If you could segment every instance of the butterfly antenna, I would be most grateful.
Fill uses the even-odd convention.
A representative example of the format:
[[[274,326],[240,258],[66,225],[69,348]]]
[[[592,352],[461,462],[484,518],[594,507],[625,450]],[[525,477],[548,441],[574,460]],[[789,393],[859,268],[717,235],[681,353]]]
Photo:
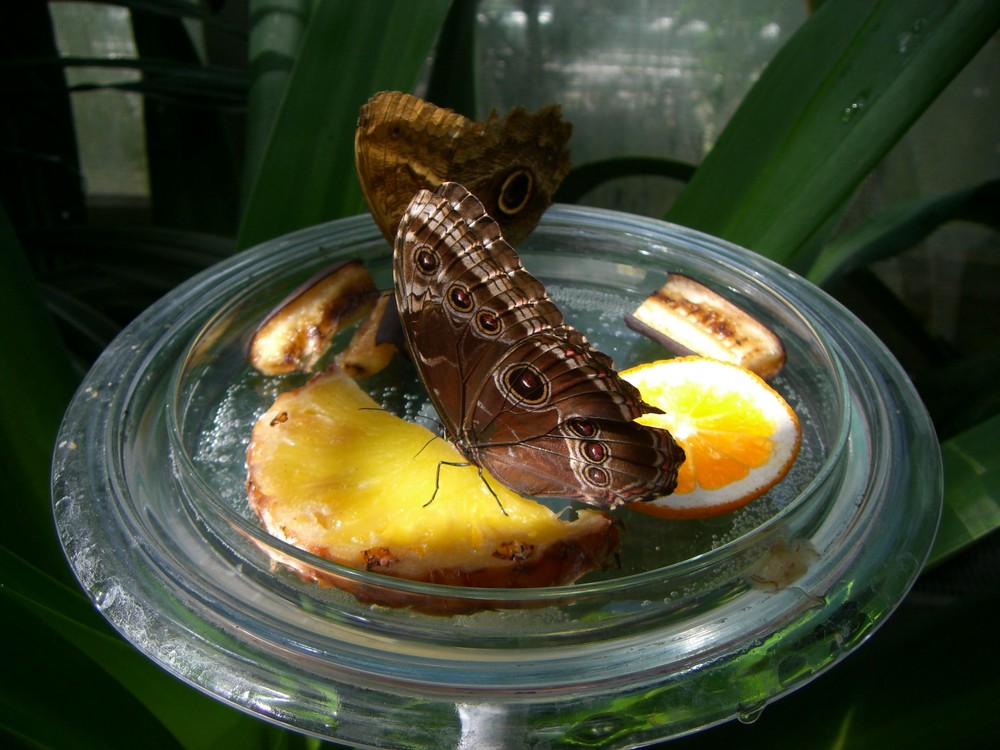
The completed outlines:
[[[438,427],[439,431],[444,432],[445,428],[443,422],[433,417],[425,416],[421,415],[420,418],[434,424]]]
[[[414,458],[419,455],[432,443],[436,440],[443,439],[439,436],[435,435],[428,439],[422,447],[414,454]],[[440,472],[440,463],[438,466],[438,475]],[[435,492],[436,495],[436,489]]]

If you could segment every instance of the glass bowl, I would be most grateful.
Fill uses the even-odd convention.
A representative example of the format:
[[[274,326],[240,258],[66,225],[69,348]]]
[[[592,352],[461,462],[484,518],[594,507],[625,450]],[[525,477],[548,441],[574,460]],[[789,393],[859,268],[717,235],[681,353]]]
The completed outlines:
[[[365,747],[627,747],[673,737],[736,717],[750,720],[769,702],[808,682],[859,646],[889,615],[913,583],[930,549],[942,504],[940,449],[926,412],[901,368],[873,335],[847,311],[807,281],[739,247],[663,222],[607,211],[554,206],[520,250],[524,266],[545,283],[564,315],[622,368],[668,355],[658,345],[625,328],[622,318],[673,272],[685,273],[719,290],[773,327],[785,342],[788,365],[772,382],[798,413],[804,431],[802,452],[788,477],[768,494],[729,516],[693,521],[666,521],[623,509],[620,563],[569,586],[540,589],[474,589],[405,581],[324,561],[267,535],[248,507],[245,494],[245,452],[252,424],[277,395],[305,377],[264,378],[244,362],[246,339],[269,309],[319,268],[339,259],[361,257],[382,289],[391,286],[391,251],[367,215],[320,225],[255,247],[193,278],[146,311],[116,339],[91,370],[66,414],[52,466],[54,511],[61,541],[80,583],[107,619],[140,650],[184,681],[264,719],[324,738]],[[426,414],[426,401],[412,366],[399,359],[390,368],[362,383],[380,403],[413,419]],[[306,582],[273,558],[318,569],[332,587]]]

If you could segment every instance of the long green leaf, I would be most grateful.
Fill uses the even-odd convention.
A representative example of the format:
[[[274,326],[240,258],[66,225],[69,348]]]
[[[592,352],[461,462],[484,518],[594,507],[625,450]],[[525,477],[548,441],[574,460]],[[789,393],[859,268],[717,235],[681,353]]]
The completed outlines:
[[[354,166],[353,147],[358,110],[371,94],[383,89],[411,89],[448,10],[448,1],[438,0],[415,3],[402,0],[371,0],[362,4],[347,0],[331,0],[318,4],[310,21],[263,159],[246,202],[238,243],[242,248],[302,227],[362,211],[364,205]]]
[[[192,108],[172,101],[156,100],[146,97],[143,101],[146,151],[149,173],[153,223],[159,226],[234,236],[238,224],[239,204],[239,150],[233,140],[221,113]],[[148,59],[164,58],[194,65],[198,63],[198,55],[182,22],[178,19],[134,11],[131,16],[134,37],[139,54]],[[146,73],[149,83],[156,83],[156,73]]]
[[[976,426],[1000,412],[1000,388],[996,387],[1000,379],[1000,339],[992,345],[956,361],[919,374],[915,378],[915,384],[928,409],[940,439],[944,441]]]
[[[830,284],[856,268],[894,255],[916,244],[945,222],[957,220],[968,220],[989,223],[996,227],[1000,221],[996,209],[1000,204],[1000,178],[944,195],[912,201],[881,214],[867,224],[827,245],[813,263],[807,275],[810,280],[819,285]]]
[[[461,0],[453,3],[443,25],[434,54],[433,65],[428,83],[427,100],[441,107],[449,108],[471,119],[476,119],[476,70],[475,35],[479,5],[478,0]]]
[[[4,210],[0,205],[0,317],[5,322],[0,331],[0,349],[4,354],[0,370],[0,465],[5,486],[4,521],[0,526],[0,542],[26,556],[53,573],[68,578],[65,562],[53,532],[49,488],[49,473],[53,446],[63,412],[76,387],[70,361]]]
[[[787,263],[848,197],[868,172],[1000,26],[1000,4],[994,0],[913,0],[906,2],[859,0],[826,2],[794,35],[768,66],[666,218],[717,235]]]
[[[246,147],[244,163],[243,196],[247,194],[258,171],[291,74],[301,41],[306,29],[313,4],[312,0],[250,0],[251,27],[249,42],[249,63],[251,79],[248,101]]]
[[[1000,415],[997,415],[941,444],[945,484],[945,506],[935,543],[927,566],[935,565],[1000,527]]]
[[[195,691],[162,670],[112,632],[76,591],[63,586],[0,546],[0,594],[7,598],[6,607],[12,603],[38,619],[54,632],[69,642],[126,688],[188,749],[221,750],[232,747],[251,748],[264,746],[265,725]],[[106,730],[113,733],[115,727],[109,726]]]

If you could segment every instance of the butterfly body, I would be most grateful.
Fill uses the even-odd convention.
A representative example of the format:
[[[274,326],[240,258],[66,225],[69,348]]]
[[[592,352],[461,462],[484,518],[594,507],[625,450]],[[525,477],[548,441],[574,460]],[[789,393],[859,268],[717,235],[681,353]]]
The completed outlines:
[[[451,440],[469,461],[489,470],[499,481],[522,494],[573,498],[602,507],[616,507],[626,502],[654,499],[672,492],[683,453],[668,432],[634,423],[634,418],[657,409],[643,402],[635,388],[618,377],[610,358],[592,347],[582,333],[567,323],[541,283],[523,268],[515,250],[505,241],[500,227],[477,198],[458,183],[444,183],[433,192],[422,189],[410,203],[400,223],[394,253],[395,296],[407,347]]]

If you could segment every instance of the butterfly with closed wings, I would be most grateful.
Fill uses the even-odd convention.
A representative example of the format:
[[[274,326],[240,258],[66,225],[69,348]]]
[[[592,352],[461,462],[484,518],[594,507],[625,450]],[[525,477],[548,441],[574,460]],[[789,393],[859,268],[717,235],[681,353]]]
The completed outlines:
[[[489,471],[500,482],[520,494],[572,498],[604,509],[660,497],[673,491],[684,454],[668,432],[632,421],[638,416],[659,411],[642,400],[637,389],[619,377],[610,358],[593,347],[584,335],[567,323],[540,281],[524,270],[518,256],[482,203],[459,183],[448,182],[431,191],[421,189],[408,205],[396,235],[393,265],[395,296],[407,348],[451,441],[470,462]]]
[[[386,91],[375,94],[360,110],[355,139],[355,157],[360,184],[374,220],[391,245],[405,208],[418,189],[433,189],[447,180],[461,183],[482,201],[489,212],[501,225],[506,240],[516,246],[532,231],[570,167],[567,145],[572,128],[563,118],[559,105],[548,105],[533,113],[518,105],[501,118],[495,111],[483,120],[473,120],[402,91]]]

